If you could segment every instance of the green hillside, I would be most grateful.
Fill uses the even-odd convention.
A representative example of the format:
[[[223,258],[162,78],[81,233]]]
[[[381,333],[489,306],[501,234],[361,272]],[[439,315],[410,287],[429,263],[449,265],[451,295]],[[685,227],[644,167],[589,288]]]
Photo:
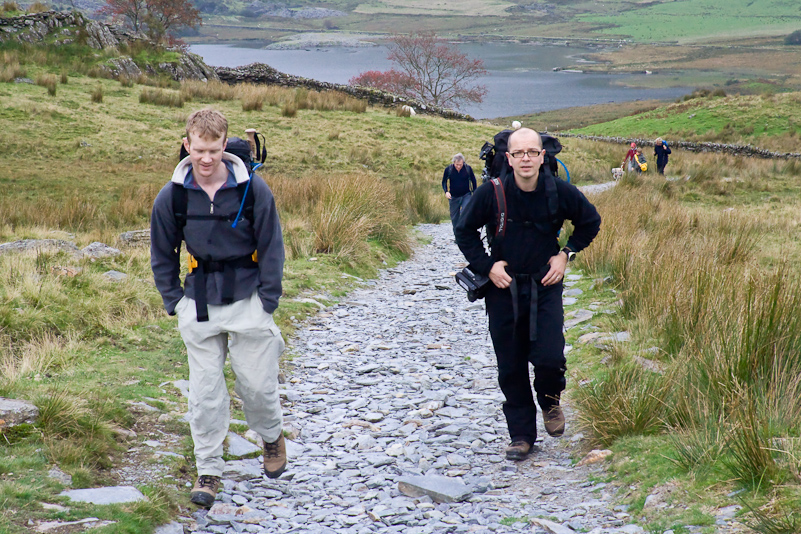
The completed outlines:
[[[798,152],[798,139],[801,132],[801,93],[730,96],[698,96],[641,113],[573,130],[575,132],[595,135],[652,138],[659,137],[692,141],[705,141],[744,144],[751,144],[777,151],[787,151]]]
[[[578,13],[577,19],[582,22],[597,25],[596,32],[633,39],[640,42],[659,41],[674,41],[687,42],[712,39],[748,37],[758,35],[786,35],[801,27],[801,13],[798,2],[790,0],[681,0],[664,0],[655,2],[639,3],[618,0],[604,2],[606,13]]]

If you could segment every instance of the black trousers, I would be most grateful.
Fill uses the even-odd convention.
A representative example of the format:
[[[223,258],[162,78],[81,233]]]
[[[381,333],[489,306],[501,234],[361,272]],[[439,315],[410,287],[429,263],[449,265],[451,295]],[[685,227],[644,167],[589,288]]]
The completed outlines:
[[[545,411],[558,404],[560,396],[566,385],[563,329],[562,282],[546,287],[537,283],[531,284],[527,277],[522,280],[517,276],[517,319],[515,316],[511,289],[500,289],[492,285],[485,298],[489,320],[489,328],[496,355],[498,366],[499,385],[506,398],[503,409],[512,442],[520,440],[533,444],[537,437],[536,424],[537,411],[530,382],[529,363],[534,367],[534,388],[540,408]],[[531,342],[530,321],[532,292],[536,302],[536,339]]]

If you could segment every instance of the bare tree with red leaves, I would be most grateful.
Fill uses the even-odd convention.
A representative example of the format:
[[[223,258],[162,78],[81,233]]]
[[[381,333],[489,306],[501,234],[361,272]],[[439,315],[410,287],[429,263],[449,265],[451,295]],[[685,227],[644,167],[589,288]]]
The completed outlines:
[[[357,85],[375,88],[384,91],[402,95],[409,95],[412,87],[414,86],[415,81],[403,73],[394,69],[386,71],[379,71],[373,70],[364,72],[350,79],[348,83],[351,85]]]
[[[141,30],[144,23],[147,12],[146,0],[106,0],[106,4],[98,10],[99,14],[115,17],[122,17],[128,20],[133,29],[137,32]]]
[[[484,85],[476,85],[474,81],[487,74],[481,59],[472,59],[430,32],[423,32],[406,35],[394,35],[388,57],[398,67],[385,72],[369,71],[350,80],[351,85],[364,85],[378,88],[413,98],[442,107],[459,109],[464,103],[481,103],[488,90]]]
[[[186,26],[195,28],[202,24],[202,19],[199,11],[193,5],[190,0],[106,0],[106,4],[99,10],[101,14],[125,18],[136,32],[146,28],[151,37],[159,39],[180,27]]]

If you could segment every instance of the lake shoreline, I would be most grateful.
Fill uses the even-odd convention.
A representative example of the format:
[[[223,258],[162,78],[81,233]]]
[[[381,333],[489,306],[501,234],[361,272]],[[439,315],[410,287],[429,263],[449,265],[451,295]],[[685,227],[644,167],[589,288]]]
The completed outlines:
[[[658,80],[642,71],[631,73],[604,73],[602,64],[592,62],[586,57],[597,52],[597,48],[570,46],[563,42],[557,45],[538,42],[494,41],[453,43],[469,57],[482,59],[489,74],[479,82],[488,89],[488,97],[480,104],[468,104],[458,111],[479,119],[486,119],[539,112],[563,108],[626,101],[655,99],[668,100],[677,98],[691,92],[692,88],[677,86],[664,75]],[[266,40],[228,41],[224,44],[197,44],[190,47],[191,51],[201,56],[207,64],[217,67],[235,68],[256,63],[265,64],[285,74],[347,86],[350,79],[368,70],[387,70],[393,66],[387,58],[387,47],[382,45],[351,47],[344,45],[352,39],[364,42],[369,34],[341,34],[337,45],[313,46],[321,34],[309,33],[304,48],[272,48]]]

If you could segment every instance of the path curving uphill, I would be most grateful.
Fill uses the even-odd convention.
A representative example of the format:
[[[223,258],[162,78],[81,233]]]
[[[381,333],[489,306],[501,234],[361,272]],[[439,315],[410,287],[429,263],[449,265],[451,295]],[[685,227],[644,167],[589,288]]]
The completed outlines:
[[[596,465],[575,467],[571,458],[580,441],[567,404],[568,428],[563,438],[549,438],[539,422],[537,450],[523,463],[504,460],[503,451],[508,442],[492,348],[488,337],[483,302],[470,304],[449,273],[462,267],[463,258],[454,243],[450,224],[419,226],[432,242],[418,249],[413,258],[385,271],[339,304],[318,314],[291,342],[289,381],[283,392],[286,429],[295,434],[289,445],[290,464],[287,472],[275,481],[257,475],[259,462],[248,460],[227,463],[225,487],[211,511],[194,513],[199,532],[242,532],[375,533],[512,532],[563,532],[580,531],[601,534],[643,532],[631,524],[623,506],[615,509],[604,485],[588,481],[588,475],[600,468]]]

